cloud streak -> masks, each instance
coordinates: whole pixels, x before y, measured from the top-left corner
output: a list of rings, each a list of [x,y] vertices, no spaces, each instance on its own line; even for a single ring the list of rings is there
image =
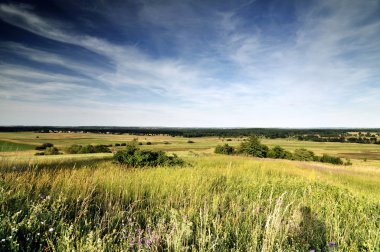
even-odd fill
[[[38,37],[68,46],[74,54],[81,48],[94,57],[100,57],[106,60],[106,64],[94,64],[58,50],[48,50],[29,41],[4,41],[0,43],[0,54],[9,53],[20,60],[15,62],[0,61],[0,95],[4,106],[14,106],[12,112],[2,111],[2,124],[20,123],[14,116],[29,113],[25,106],[42,110],[61,111],[67,123],[61,119],[56,121],[36,115],[35,120],[57,125],[61,124],[90,125],[133,125],[241,127],[314,127],[343,126],[380,127],[380,119],[373,117],[380,108],[380,76],[378,70],[380,66],[380,45],[376,42],[380,37],[380,19],[375,15],[379,9],[379,1],[369,1],[365,3],[335,1],[321,1],[308,5],[295,5],[294,20],[287,25],[272,21],[287,16],[273,3],[267,9],[268,20],[262,17],[252,19],[246,12],[247,8],[255,9],[260,7],[258,2],[243,2],[231,8],[208,3],[167,1],[162,4],[146,2],[139,7],[133,25],[146,28],[146,34],[134,39],[149,39],[150,49],[130,41],[115,43],[109,38],[83,33],[76,25],[65,20],[48,18],[36,14],[33,8],[24,5],[10,4],[0,4],[0,19],[7,24],[17,27]],[[71,120],[70,112],[75,119],[87,113],[85,121]],[[97,10],[97,14],[107,17],[108,13]],[[32,119],[27,119],[24,124],[36,124]],[[99,118],[108,118],[107,124]],[[95,116],[95,110],[103,116]]]

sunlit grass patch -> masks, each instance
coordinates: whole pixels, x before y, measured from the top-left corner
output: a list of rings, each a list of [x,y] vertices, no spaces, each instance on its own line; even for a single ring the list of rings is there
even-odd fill
[[[0,152],[12,152],[16,151],[33,150],[35,147],[35,145],[23,144],[8,141],[4,141],[0,140]]]
[[[325,251],[332,246],[339,251],[375,251],[380,245],[380,228],[378,224],[380,209],[380,199],[373,197],[379,189],[367,187],[366,179],[372,183],[380,181],[378,175],[370,177],[370,169],[360,173],[357,167],[342,167],[319,164],[324,168],[307,167],[303,164],[314,165],[318,163],[310,163],[270,160],[233,156],[210,155],[206,156],[184,155],[186,162],[192,164],[184,167],[128,168],[115,164],[111,161],[84,159],[82,163],[77,159],[56,162],[39,159],[38,169],[3,170],[6,164],[2,164],[0,184],[1,215],[0,236],[0,249],[5,250],[47,250],[108,251],[112,250],[175,251],[306,251],[310,250]]]

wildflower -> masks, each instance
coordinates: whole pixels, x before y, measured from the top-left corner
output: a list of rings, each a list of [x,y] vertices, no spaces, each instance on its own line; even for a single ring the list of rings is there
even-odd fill
[[[49,232],[53,232],[54,230],[54,228],[50,228],[49,231]]]
[[[12,236],[9,236],[9,239],[12,239]]]
[[[336,242],[332,241],[330,243],[329,241],[329,246],[335,246],[336,244]]]
[[[129,244],[131,245],[129,246],[134,246],[135,244],[135,243],[134,239],[132,239]]]
[[[1,242],[5,242],[5,239],[2,239]]]
[[[316,252],[314,251],[316,250],[312,249],[308,252]]]
[[[40,236],[40,233],[37,233],[37,236]]]
[[[52,198],[49,194],[47,197],[46,195],[46,199],[50,201]]]
[[[42,220],[41,225],[44,225],[46,223],[43,221]]]
[[[145,243],[149,248],[152,244],[153,242],[153,240],[152,239],[147,239]]]

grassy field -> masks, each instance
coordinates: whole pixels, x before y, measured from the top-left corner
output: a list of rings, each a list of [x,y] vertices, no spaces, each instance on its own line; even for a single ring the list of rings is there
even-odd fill
[[[233,146],[237,146],[244,140],[241,138],[224,138],[212,137],[190,138],[163,136],[141,136],[124,134],[122,135],[102,134],[86,133],[45,133],[23,132],[14,133],[0,132],[0,141],[4,141],[8,143],[19,144],[27,146],[31,149],[38,145],[49,142],[60,148],[68,147],[73,144],[78,144],[82,145],[91,144],[118,144],[129,142],[136,139],[143,144],[140,148],[159,150],[174,152],[182,152],[195,151],[212,153],[214,147],[218,144],[222,144],[227,143]],[[263,143],[271,147],[279,145],[290,151],[293,151],[298,148],[306,148],[311,150],[320,155],[325,153],[338,156],[343,158],[347,158],[359,160],[374,160],[380,161],[380,145],[370,144],[341,143],[325,142],[318,142],[300,141],[292,139],[263,139]],[[0,156],[13,155],[13,154],[0,153]],[[194,143],[188,144],[189,140],[194,141]],[[153,145],[146,145],[147,142],[151,142]],[[113,147],[114,150],[122,148],[120,147]]]
[[[0,156],[0,251],[204,251],[380,251],[380,163],[375,159],[354,159],[353,166],[338,166],[319,163],[217,155],[212,153],[212,148],[219,143],[239,144],[241,139],[237,139],[199,138],[191,139],[196,143],[187,143],[188,139],[177,137],[157,136],[138,137],[141,142],[151,141],[153,145],[142,145],[143,148],[162,149],[179,154],[187,163],[186,167],[130,169],[111,162],[112,154],[100,154],[64,155],[40,157],[33,156],[34,151],[3,152]],[[66,134],[40,134],[26,133],[0,133],[0,139],[8,142],[37,145],[48,141],[62,148],[73,144],[121,143],[137,137],[128,135]],[[304,146],[318,153],[363,153],[379,151],[380,146],[348,144],[303,142],[276,139],[262,141],[271,146],[280,145],[290,150]]]
[[[34,145],[24,144],[0,140],[0,152],[11,152],[28,150],[32,150],[36,147]]]

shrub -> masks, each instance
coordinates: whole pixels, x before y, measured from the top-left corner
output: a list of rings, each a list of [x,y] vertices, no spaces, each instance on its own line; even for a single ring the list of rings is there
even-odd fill
[[[318,159],[313,152],[304,148],[299,148],[301,149],[297,149],[294,151],[293,158],[294,160],[307,161],[319,161],[316,159]]]
[[[120,151],[114,154],[114,158],[115,162],[132,167],[144,167],[167,166],[182,166],[186,163],[181,159],[177,155],[173,154],[173,156],[168,156],[165,152],[161,151],[155,152],[157,151],[141,150],[134,146],[127,146],[126,150]]]
[[[66,152],[70,154],[78,154],[80,151],[82,147],[83,146],[79,145],[73,144],[75,145],[72,145],[66,149]]]
[[[146,144],[148,145],[152,145],[152,143],[148,141]]]
[[[120,144],[118,143],[116,143],[115,146],[120,146]]]
[[[94,148],[94,153],[111,153],[112,151],[105,145],[95,145]]]
[[[121,146],[126,146],[128,144],[124,143],[121,143]]]
[[[53,147],[47,147],[44,152],[45,155],[59,155],[60,153],[58,149],[59,148]]]
[[[235,148],[232,146],[227,145],[229,144],[225,144],[223,145],[217,145],[214,152],[219,154],[223,154],[230,155],[235,153]]]
[[[324,155],[320,158],[320,162],[327,163],[329,163],[341,165],[343,164],[343,160],[342,162],[341,158],[332,156],[326,154],[322,154]]]
[[[35,153],[36,156],[49,155],[58,155],[63,153],[60,153],[58,148],[54,147],[47,147],[43,152],[39,152]]]
[[[111,153],[111,151],[108,147],[107,145],[94,145],[96,146],[90,145],[83,146],[79,145],[73,145],[68,148],[67,149],[66,151],[71,154],[78,154],[97,153]]]
[[[51,143],[44,143],[41,145],[36,147],[35,149],[38,150],[44,150],[49,147],[53,147],[54,145]]]
[[[188,140],[187,143],[191,143],[189,144],[194,143],[196,143],[194,141],[190,140]]]
[[[291,153],[283,148],[279,146],[275,146],[275,147],[269,150],[268,155],[269,158],[280,159],[292,159],[293,157],[292,153]]]
[[[348,166],[352,165],[352,164],[351,160],[347,158],[346,161],[347,162],[344,162],[345,167],[346,166]]]
[[[253,135],[254,136],[251,136],[246,140],[240,144],[238,151],[238,152],[249,156],[262,157],[267,157],[269,149],[267,145],[261,144],[261,143],[258,137]]]

